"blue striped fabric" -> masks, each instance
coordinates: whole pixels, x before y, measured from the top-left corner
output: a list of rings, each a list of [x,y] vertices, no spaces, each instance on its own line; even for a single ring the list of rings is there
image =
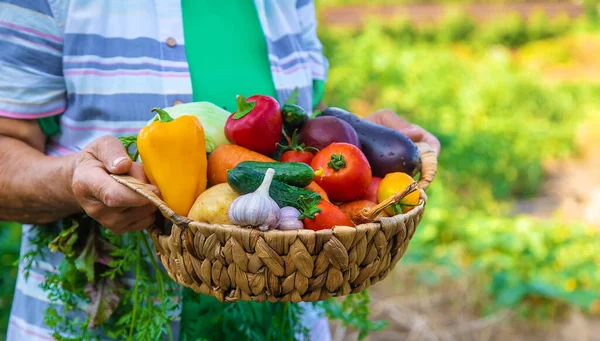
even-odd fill
[[[135,134],[153,115],[148,108],[172,106],[177,99],[186,102],[192,101],[192,89],[186,54],[180,0],[0,0],[0,116],[21,119],[34,119],[60,115],[61,132],[50,139],[46,151],[47,155],[63,155],[75,152],[100,136],[107,135],[121,136]],[[300,90],[299,105],[311,111],[313,80],[326,80],[328,64],[317,36],[314,2],[307,0],[254,0],[266,41],[273,80],[279,101],[285,101],[296,87]],[[7,338],[11,341],[32,340],[52,340],[51,333],[44,325],[43,312],[48,302],[39,286],[46,270],[52,270],[60,260],[60,255],[53,255],[34,269],[28,281],[19,275]],[[308,312],[305,323],[313,327],[312,340],[328,340],[330,336],[326,320],[320,319],[315,312]],[[24,226],[22,253],[29,249],[30,226]],[[165,42],[172,37],[177,44],[171,46]],[[175,319],[174,328],[180,323]]]

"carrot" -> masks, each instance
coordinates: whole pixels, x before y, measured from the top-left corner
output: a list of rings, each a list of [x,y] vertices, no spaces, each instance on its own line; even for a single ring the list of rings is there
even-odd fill
[[[331,202],[330,201],[327,194],[317,183],[313,181],[306,187],[304,188],[306,189],[314,192],[320,195],[322,200],[329,202]]]
[[[367,200],[362,199],[354,201],[347,202],[339,206],[342,212],[348,216],[351,219],[353,223],[357,225],[371,222],[374,220],[368,218],[363,215],[363,209],[371,210],[378,205],[374,202]],[[380,212],[375,218],[384,217],[389,217],[385,212]]]
[[[218,184],[227,182],[227,172],[235,167],[240,163],[244,161],[272,162],[276,162],[275,160],[261,154],[240,146],[232,144],[225,144],[217,147],[210,155],[208,159],[208,164],[207,168],[209,184],[212,186]]]

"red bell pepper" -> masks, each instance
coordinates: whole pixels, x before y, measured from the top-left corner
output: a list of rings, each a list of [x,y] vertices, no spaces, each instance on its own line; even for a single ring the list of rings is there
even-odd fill
[[[282,131],[282,118],[278,102],[270,96],[258,95],[251,96],[246,100],[243,95],[237,95],[238,110],[230,115],[226,122],[224,131],[226,137],[230,142],[262,154],[270,157],[276,150]]]

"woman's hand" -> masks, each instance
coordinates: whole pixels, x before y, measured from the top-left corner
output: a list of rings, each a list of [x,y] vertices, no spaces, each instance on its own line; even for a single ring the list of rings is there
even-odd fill
[[[438,156],[440,151],[440,142],[435,136],[419,126],[408,122],[397,115],[394,111],[387,109],[381,109],[366,117],[365,119],[372,122],[398,131],[406,135],[414,142],[426,142],[433,148]]]

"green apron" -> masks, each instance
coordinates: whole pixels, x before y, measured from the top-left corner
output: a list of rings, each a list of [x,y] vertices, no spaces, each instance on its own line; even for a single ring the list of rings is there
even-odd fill
[[[276,92],[272,78],[266,43],[253,0],[224,0],[182,0],[182,8],[186,54],[190,70],[194,101],[209,101],[231,112],[237,111],[236,95],[242,94],[248,97],[255,94],[269,95],[277,99]],[[183,301],[181,340],[191,341],[203,337],[213,340],[225,340],[235,334],[222,318],[229,304],[219,302],[213,297],[195,294],[189,289],[184,289]],[[321,81],[315,81],[313,89],[313,103],[318,103],[323,96],[325,84]],[[236,303],[247,305],[253,313],[267,312],[265,304],[252,304],[251,308],[246,302]]]

